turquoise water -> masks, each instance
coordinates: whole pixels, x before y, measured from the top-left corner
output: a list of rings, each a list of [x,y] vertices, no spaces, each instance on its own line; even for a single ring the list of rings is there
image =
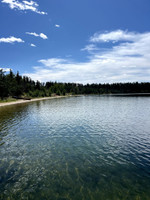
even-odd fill
[[[19,200],[23,199],[28,200],[150,200],[150,97],[131,97],[83,96],[81,97],[75,97],[42,101],[0,108],[0,200]]]

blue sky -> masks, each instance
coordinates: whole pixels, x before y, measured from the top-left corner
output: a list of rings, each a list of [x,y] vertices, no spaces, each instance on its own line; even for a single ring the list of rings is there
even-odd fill
[[[150,17],[150,0],[78,0],[74,1],[70,0],[37,0],[33,1],[23,0],[0,0],[0,68],[6,70],[10,68],[15,72],[19,71],[23,75],[27,75],[35,80],[39,80],[43,82],[48,81],[70,82],[91,83],[104,83],[136,81],[142,82],[149,81],[150,73],[150,25],[149,21]]]

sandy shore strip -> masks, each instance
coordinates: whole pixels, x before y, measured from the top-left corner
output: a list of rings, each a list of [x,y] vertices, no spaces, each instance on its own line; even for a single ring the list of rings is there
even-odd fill
[[[0,103],[0,107],[8,106],[18,104],[28,103],[38,101],[44,100],[55,99],[60,98],[71,97],[69,96],[56,96],[52,97],[49,97],[37,98],[29,100],[22,100],[24,99],[13,101],[15,102],[8,102]]]

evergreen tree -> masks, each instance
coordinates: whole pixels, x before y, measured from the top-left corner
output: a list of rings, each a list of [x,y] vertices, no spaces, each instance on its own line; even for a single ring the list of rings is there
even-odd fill
[[[41,97],[50,96],[56,94],[56,95],[75,94],[103,94],[130,93],[150,93],[150,84],[149,82],[145,83],[137,83],[139,82],[131,83],[124,83],[102,84],[88,84],[84,85],[82,84],[68,83],[46,82],[46,84],[38,81],[34,81],[30,78],[26,76],[21,76],[18,71],[15,75],[11,69],[9,73],[4,72],[1,68],[0,73],[0,98],[2,99],[9,96],[14,96],[19,97],[24,96],[37,97]]]

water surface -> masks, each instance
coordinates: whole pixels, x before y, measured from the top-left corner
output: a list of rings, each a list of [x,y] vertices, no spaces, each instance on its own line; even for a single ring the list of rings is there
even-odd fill
[[[5,200],[18,200],[22,199],[29,200],[127,200],[150,200],[150,97],[134,97],[84,96],[82,97],[73,97],[69,98],[48,100],[35,102],[23,105],[23,104],[0,108],[0,199]]]

